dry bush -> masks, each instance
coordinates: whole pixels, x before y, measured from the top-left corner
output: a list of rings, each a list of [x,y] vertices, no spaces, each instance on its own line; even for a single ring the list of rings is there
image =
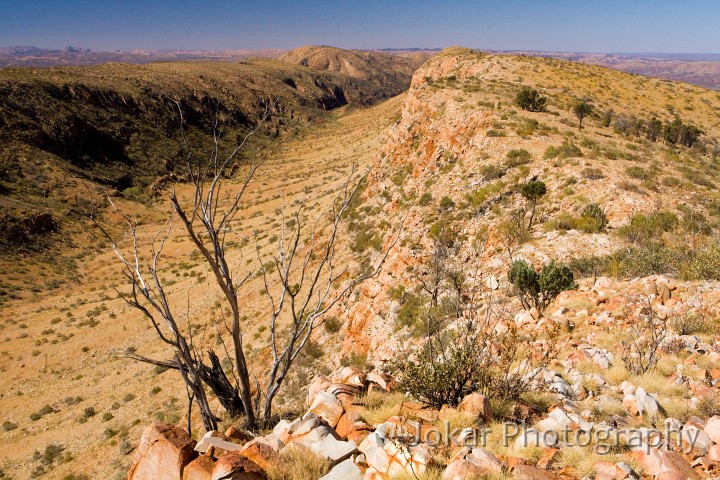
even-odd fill
[[[652,306],[650,299],[632,299],[627,304],[625,318],[633,318],[628,327],[623,333],[620,340],[622,349],[621,357],[628,372],[634,375],[641,375],[655,368],[660,357],[660,348],[668,332],[668,320],[659,316]]]

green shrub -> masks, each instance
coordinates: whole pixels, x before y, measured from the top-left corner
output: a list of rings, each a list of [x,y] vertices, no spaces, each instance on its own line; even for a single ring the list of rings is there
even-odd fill
[[[484,181],[488,181],[498,179],[502,177],[506,174],[506,171],[502,168],[494,164],[490,164],[480,167],[480,173],[482,176]]]
[[[418,202],[420,206],[425,206],[429,205],[432,201],[432,196],[430,192],[425,192],[420,198]]]
[[[426,300],[417,294],[405,292],[403,296],[400,307],[397,312],[396,323],[397,321],[397,328],[408,327],[415,329],[421,321],[422,310],[424,305],[426,304]]]
[[[524,307],[528,309],[533,306],[542,311],[563,291],[577,288],[572,271],[566,266],[552,262],[544,266],[539,274],[530,264],[523,260],[512,261],[508,274],[508,279],[514,287]]]
[[[545,111],[547,102],[547,97],[541,96],[538,90],[527,87],[523,87],[517,94],[515,100],[515,104],[521,109],[533,112],[541,112]]]
[[[540,198],[546,194],[547,188],[544,182],[536,179],[532,179],[524,184],[520,188],[520,192],[523,197],[530,202],[531,210],[530,218],[528,224],[528,228],[531,228],[534,220],[537,204]]]
[[[450,330],[428,336],[424,344],[416,353],[400,352],[392,364],[393,369],[400,372],[401,391],[406,391],[413,397],[424,403],[439,409],[445,405],[456,406],[468,393],[479,392],[491,398],[502,398],[512,400],[528,389],[528,382],[521,373],[511,373],[510,363],[515,359],[518,344],[511,339],[503,344],[504,352],[499,357],[486,347],[490,333],[480,325],[468,320],[460,324],[457,329]]]
[[[14,423],[9,421],[4,421],[3,424],[3,430],[6,431],[11,431],[17,429],[17,424]]]
[[[519,166],[524,164],[531,163],[532,159],[531,153],[524,149],[513,149],[507,153],[505,165],[510,168]]]
[[[578,157],[582,156],[582,150],[578,147],[572,142],[566,139],[565,139],[559,147],[554,147],[552,146],[547,148],[544,154],[544,158],[549,159],[557,158],[562,159]]]
[[[455,207],[455,203],[451,198],[447,196],[443,196],[440,202],[439,206],[441,210],[449,210]]]
[[[372,225],[363,221],[356,222],[351,222],[348,228],[353,234],[353,239],[350,246],[352,251],[358,253],[362,253],[369,249],[380,250],[382,243],[382,237],[377,233]]]
[[[604,210],[596,203],[590,203],[582,210],[581,218],[590,220],[580,228],[589,233],[601,231],[607,226],[608,220]]]
[[[657,240],[662,233],[667,232],[675,228],[679,224],[677,216],[670,212],[663,211],[647,214],[635,214],[631,219],[630,223],[622,227],[618,230],[618,234],[625,238],[629,242],[637,245],[653,240]]]
[[[654,174],[650,171],[638,166],[631,166],[626,169],[626,172],[630,177],[641,180],[648,180],[654,178]]]
[[[339,332],[342,326],[342,322],[335,316],[332,316],[324,320],[324,324],[325,330],[329,333],[335,333]]]

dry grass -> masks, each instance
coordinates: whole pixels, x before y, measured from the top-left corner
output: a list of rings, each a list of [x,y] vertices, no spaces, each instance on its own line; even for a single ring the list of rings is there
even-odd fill
[[[572,467],[576,470],[578,478],[582,478],[586,476],[593,478],[596,472],[594,466],[597,462],[602,460],[601,456],[595,453],[591,447],[585,448],[574,446],[561,449],[561,460],[563,465],[566,466]]]
[[[282,450],[280,456],[280,460],[266,471],[269,480],[313,480],[318,479],[327,473],[330,468],[330,462],[323,457],[304,447],[289,447]]]
[[[529,447],[520,448],[515,451],[515,455],[520,458],[524,459],[534,465],[537,463],[542,456],[545,450],[545,447],[537,446],[527,446]]]
[[[446,413],[443,420],[438,419],[435,424],[442,432],[449,424],[449,431],[462,430],[469,427],[477,426],[477,418],[475,415],[466,412],[452,411]]]
[[[444,467],[438,466],[430,466],[427,471],[421,474],[405,473],[397,475],[390,477],[394,480],[441,480],[444,469]]]
[[[373,425],[385,422],[386,419],[392,416],[398,415],[402,403],[407,400],[404,395],[398,393],[388,394],[377,392],[373,392],[363,397],[363,401],[367,407],[366,411],[362,413],[362,419],[369,424]]]

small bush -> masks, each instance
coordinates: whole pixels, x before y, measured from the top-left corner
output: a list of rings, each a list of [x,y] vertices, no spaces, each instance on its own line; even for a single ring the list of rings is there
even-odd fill
[[[717,331],[718,326],[701,313],[697,312],[686,312],[672,319],[670,323],[671,328],[679,335],[685,335],[706,334],[713,333]]]
[[[17,429],[18,425],[14,423],[9,421],[4,421],[3,424],[3,430],[6,431],[11,431]]]
[[[548,147],[544,154],[544,158],[549,159],[557,158],[562,159],[578,157],[582,156],[582,152],[580,148],[576,146],[573,142],[569,141],[566,138],[559,147]]]
[[[516,260],[511,265],[508,275],[508,279],[514,287],[524,307],[528,309],[533,306],[542,311],[563,291],[577,288],[572,271],[566,266],[552,262],[544,266],[539,275],[532,266],[523,260]]]
[[[662,233],[670,231],[678,225],[679,221],[676,215],[670,212],[662,211],[649,214],[635,214],[631,219],[630,223],[622,227],[618,230],[618,234],[625,238],[628,241],[634,244],[642,244],[651,241],[657,240]]]
[[[419,199],[418,203],[422,206],[426,206],[430,204],[431,203],[433,198],[430,192],[425,192]]]
[[[491,398],[515,399],[528,388],[528,383],[521,371],[511,373],[510,364],[515,358],[518,346],[511,335],[504,344],[504,352],[498,357],[486,347],[487,337],[491,332],[483,326],[469,320],[452,331],[443,331],[427,337],[426,341],[415,354],[410,355],[406,352],[401,352],[393,363],[394,370],[400,372],[401,388],[420,401],[439,409],[444,405],[455,406],[469,393],[480,392]]]
[[[589,220],[582,228],[585,232],[597,232],[602,230],[608,225],[608,220],[604,210],[596,203],[590,203],[582,210],[581,218]]]
[[[660,358],[660,347],[667,335],[668,329],[668,322],[666,318],[661,318],[653,308],[649,299],[636,300],[628,303],[626,318],[636,318],[621,335],[622,359],[628,372],[634,375],[641,375],[655,368]]]
[[[342,327],[342,323],[336,316],[332,316],[324,320],[324,324],[325,330],[329,333],[335,333],[339,332]]]
[[[441,210],[445,211],[454,208],[455,204],[455,203],[450,197],[446,196],[443,196],[441,200],[439,206]]]
[[[510,168],[516,167],[524,164],[531,163],[532,159],[531,153],[524,149],[513,149],[507,153],[505,165]]]
[[[547,98],[541,95],[538,90],[527,87],[523,87],[517,94],[515,100],[515,104],[521,109],[533,112],[542,112],[546,110]]]

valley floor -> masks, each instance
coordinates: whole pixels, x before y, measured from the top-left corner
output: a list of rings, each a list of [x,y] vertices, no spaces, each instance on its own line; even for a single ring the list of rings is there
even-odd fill
[[[85,475],[89,478],[126,478],[128,465],[144,427],[155,420],[179,422],[185,411],[185,392],[175,372],[162,372],[117,356],[129,347],[144,355],[165,359],[168,355],[146,322],[117,298],[114,288],[124,291],[117,261],[107,245],[78,267],[82,283],[5,305],[0,313],[4,340],[0,352],[0,409],[5,428],[0,437],[1,478],[26,478],[36,474],[48,479]],[[385,133],[399,113],[402,95],[370,109],[349,112],[267,153],[268,158],[252,183],[239,237],[250,236],[257,228],[262,252],[268,253],[274,245],[271,238],[283,201],[292,211],[295,201],[304,201],[310,219],[327,207],[355,164],[361,169],[368,168],[385,140]],[[209,318],[217,294],[203,281],[210,274],[190,255],[190,244],[178,235],[178,224],[166,250],[167,277],[174,276],[171,298],[183,307],[190,296],[193,300],[189,315],[195,319]],[[146,240],[161,226],[169,207],[163,200],[148,207],[120,200],[119,208],[144,220],[138,235]],[[261,280],[250,281],[243,300],[251,314],[262,315]],[[246,247],[237,249],[235,261],[240,270],[257,267],[253,240]],[[180,185],[177,190],[181,199],[189,193],[188,187]],[[262,348],[258,332],[256,349]]]

